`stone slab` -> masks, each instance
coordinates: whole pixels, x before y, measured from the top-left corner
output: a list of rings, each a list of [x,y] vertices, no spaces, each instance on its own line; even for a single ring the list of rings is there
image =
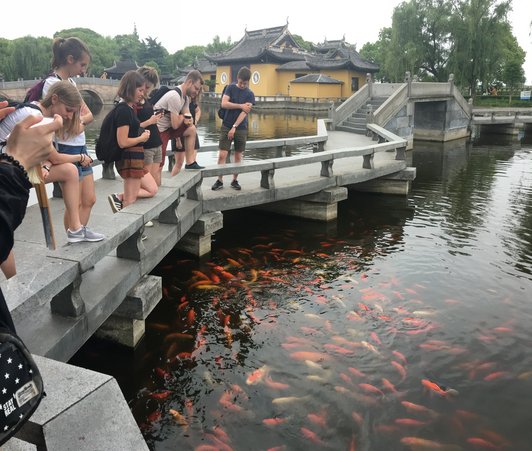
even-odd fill
[[[112,316],[118,316],[130,319],[145,320],[162,297],[162,280],[160,276],[147,275],[142,277],[133,289],[129,291],[125,299],[114,312]]]

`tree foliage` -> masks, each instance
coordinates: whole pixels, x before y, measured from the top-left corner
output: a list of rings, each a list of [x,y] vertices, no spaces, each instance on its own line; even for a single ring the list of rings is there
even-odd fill
[[[383,81],[402,81],[407,70],[422,80],[446,81],[450,73],[455,73],[455,82],[459,85],[468,88],[473,95],[477,85],[491,83],[495,80],[516,86],[522,83],[522,66],[524,62],[524,52],[519,46],[508,23],[507,15],[511,7],[511,0],[409,0],[402,3],[394,9],[391,28],[382,29],[377,42],[364,44],[360,52],[363,57],[379,64],[381,68],[376,77]]]

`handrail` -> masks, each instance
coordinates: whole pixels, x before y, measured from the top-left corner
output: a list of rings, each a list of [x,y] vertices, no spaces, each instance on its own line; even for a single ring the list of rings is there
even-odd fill
[[[408,99],[408,84],[404,83],[376,110],[373,114],[373,123],[384,126],[393,115],[395,114],[404,106]]]
[[[333,128],[335,127],[349,117],[349,115],[363,106],[370,98],[370,92],[368,84],[366,84],[354,94],[345,101],[337,108],[331,110],[331,117]]]

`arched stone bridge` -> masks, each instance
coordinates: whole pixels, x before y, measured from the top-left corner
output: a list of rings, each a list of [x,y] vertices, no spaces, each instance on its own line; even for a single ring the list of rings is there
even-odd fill
[[[92,77],[77,77],[75,81],[86,102],[91,104],[97,111],[105,104],[112,104],[116,96],[119,80],[108,80]],[[20,101],[23,100],[28,89],[37,83],[38,79],[33,80],[24,80],[9,82],[0,82],[0,96]]]

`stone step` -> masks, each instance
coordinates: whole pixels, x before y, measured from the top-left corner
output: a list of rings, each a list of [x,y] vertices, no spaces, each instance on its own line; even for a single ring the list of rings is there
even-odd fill
[[[348,132],[362,135],[366,135],[366,131],[367,131],[366,127],[363,128],[359,127],[352,127],[341,125],[340,125],[335,128],[337,129],[335,130]]]

